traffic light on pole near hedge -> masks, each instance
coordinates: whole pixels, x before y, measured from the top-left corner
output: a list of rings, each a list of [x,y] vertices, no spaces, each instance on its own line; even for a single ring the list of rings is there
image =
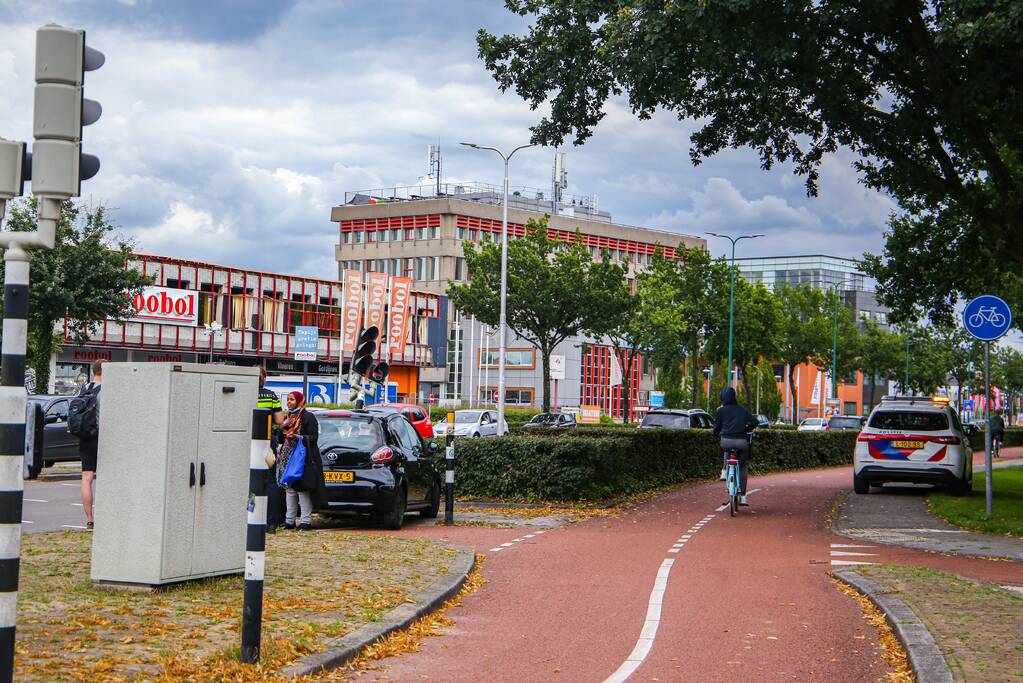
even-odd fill
[[[64,199],[80,195],[80,181],[92,178],[99,170],[100,162],[96,156],[81,153],[82,128],[95,122],[101,117],[102,109],[98,102],[83,97],[84,72],[99,69],[106,60],[102,53],[85,45],[85,31],[50,24],[38,29],[36,36],[36,56],[33,134],[35,139],[30,160],[32,188],[35,195]]]
[[[384,361],[375,362],[373,356],[376,352],[378,347],[379,329],[374,325],[362,331],[358,339],[356,347],[351,364],[351,372],[375,384],[381,384],[386,381],[390,366]]]

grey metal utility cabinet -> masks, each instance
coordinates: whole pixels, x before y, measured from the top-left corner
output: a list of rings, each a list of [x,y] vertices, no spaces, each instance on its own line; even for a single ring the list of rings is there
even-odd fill
[[[105,365],[101,392],[94,534],[91,579],[102,583],[157,585],[244,571],[252,409],[257,405],[258,369],[232,366],[161,363],[109,363]]]

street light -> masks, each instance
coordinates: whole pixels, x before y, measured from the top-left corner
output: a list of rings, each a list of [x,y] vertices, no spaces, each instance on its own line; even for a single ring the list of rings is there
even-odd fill
[[[215,336],[222,331],[223,327],[217,320],[203,325],[208,334],[210,339],[210,355],[209,362],[212,363],[214,354],[214,344]]]
[[[728,239],[731,242],[732,250],[730,267],[731,277],[729,319],[729,330],[728,361],[727,365],[729,374],[728,382],[729,386],[733,386],[735,379],[732,367],[733,335],[734,315],[734,291],[735,271],[734,264],[736,243],[743,239],[752,239],[764,236],[763,234],[748,235],[744,235],[733,238],[727,235],[719,234],[712,232],[705,233],[712,236]]]
[[[509,163],[513,155],[520,150],[534,146],[533,144],[521,145],[515,148],[507,155],[495,147],[462,142],[461,145],[475,149],[492,151],[501,156],[504,164],[503,199],[502,236],[500,303],[499,330],[498,397],[498,419],[497,432],[499,436],[503,436],[505,423],[505,375],[507,338],[506,312],[507,302],[507,273],[508,239],[507,228],[508,216],[509,174]]]

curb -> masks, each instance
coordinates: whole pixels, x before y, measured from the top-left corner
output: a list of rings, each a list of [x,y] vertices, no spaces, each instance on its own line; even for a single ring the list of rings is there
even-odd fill
[[[395,631],[401,630],[430,613],[435,611],[460,591],[469,574],[477,564],[474,550],[460,546],[451,546],[460,551],[452,563],[453,568],[413,598],[415,604],[404,604],[390,611],[379,621],[368,624],[346,635],[328,642],[326,650],[307,656],[280,672],[287,677],[312,675],[340,667],[357,657],[362,650]]]
[[[833,576],[862,593],[876,606],[881,609],[900,642],[906,650],[911,667],[918,683],[953,683],[952,673],[929,631],[906,603],[892,594],[886,592],[876,583],[852,571],[841,570],[832,572]]]

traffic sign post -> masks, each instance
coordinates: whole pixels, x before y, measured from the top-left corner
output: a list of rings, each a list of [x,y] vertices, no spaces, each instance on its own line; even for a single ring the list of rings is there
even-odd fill
[[[303,362],[303,396],[308,396],[308,365],[309,361],[316,361],[318,354],[318,326],[296,326],[295,331],[295,341],[294,360]]]
[[[974,337],[985,342],[985,386],[987,427],[985,431],[985,447],[986,515],[989,519],[993,515],[992,449],[990,371],[990,350],[991,342],[997,340],[1008,331],[1012,321],[1012,313],[1005,301],[994,295],[982,295],[967,303],[962,315],[965,329]]]

